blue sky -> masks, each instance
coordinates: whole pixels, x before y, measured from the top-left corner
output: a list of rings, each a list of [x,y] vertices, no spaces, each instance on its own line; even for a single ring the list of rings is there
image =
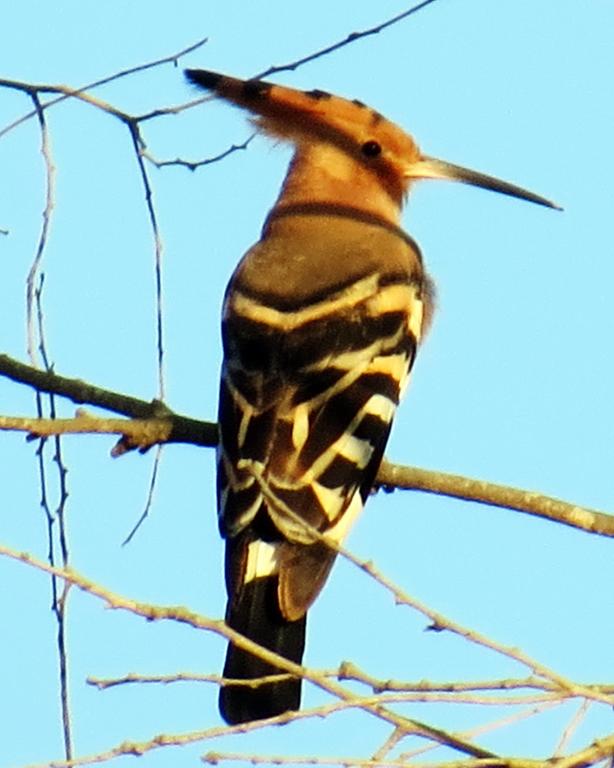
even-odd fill
[[[392,460],[530,488],[607,511],[614,509],[611,302],[614,267],[612,236],[612,92],[614,8],[609,2],[441,0],[397,26],[274,79],[299,88],[320,88],[364,101],[409,130],[428,154],[496,175],[556,200],[566,209],[562,214],[459,185],[426,181],[415,188],[404,216],[404,226],[418,241],[438,287],[439,307],[387,451]],[[509,512],[409,492],[372,498],[348,544],[422,601],[580,681],[612,681],[612,542]],[[92,107],[71,101],[47,112],[57,179],[56,203],[44,261],[46,330],[49,349],[57,371],[147,399],[156,395],[155,305],[152,238],[127,129]],[[406,4],[309,3],[211,4],[188,0],[155,8],[143,1],[97,3],[23,1],[5,12],[0,36],[0,77],[79,86],[124,68],[169,55],[206,36],[210,41],[181,64],[246,76],[300,57],[405,10]],[[164,450],[153,511],[129,547],[120,545],[144,507],[152,456],[109,457],[111,438],[70,437],[63,442],[70,494],[67,511],[72,565],[110,588],[138,600],[183,604],[213,617],[223,615],[222,546],[215,527],[212,452],[179,445]],[[167,400],[172,408],[196,417],[214,418],[220,357],[219,312],[224,286],[240,255],[254,242],[282,179],[290,151],[259,138],[246,151],[193,173],[178,167],[150,171],[163,243]],[[225,648],[221,639],[181,627],[152,624],[107,610],[87,595],[72,593],[68,614],[76,753],[102,751],[124,740],[219,725],[213,686],[184,685],[95,691],[83,683],[87,675],[220,671]],[[330,668],[350,658],[373,674],[404,679],[471,679],[521,674],[521,669],[448,635],[424,632],[425,618],[394,604],[376,585],[342,561],[309,618],[307,664]],[[0,602],[3,614],[3,765],[24,765],[62,757],[48,579],[18,563],[0,560]],[[30,121],[0,139],[0,228],[10,232],[0,238],[0,350],[25,359],[24,283],[36,245],[44,202],[44,176],[35,121]],[[369,756],[387,733],[360,715],[148,755],[144,765],[190,766],[207,750]],[[13,434],[0,435],[0,542],[45,558],[47,548],[33,445]],[[157,158],[197,159],[214,155],[251,133],[241,113],[224,105],[210,104],[144,125],[147,146]],[[168,65],[98,89],[95,95],[132,114],[193,98],[178,68]],[[574,707],[483,738],[485,746],[505,752],[551,753]],[[417,706],[403,710],[440,726],[459,729],[496,717],[473,709]],[[576,748],[614,729],[611,711],[594,707],[570,744]],[[3,414],[34,413],[32,393],[0,379]],[[27,96],[0,89],[0,129],[31,108]],[[305,704],[324,699],[307,685]]]

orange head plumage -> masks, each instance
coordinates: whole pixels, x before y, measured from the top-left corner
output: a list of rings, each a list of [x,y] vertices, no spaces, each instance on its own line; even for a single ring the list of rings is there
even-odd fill
[[[302,91],[258,80],[241,80],[205,70],[186,70],[186,76],[193,83],[250,112],[257,128],[266,134],[293,143],[295,147],[295,154],[278,201],[277,206],[310,203],[328,203],[336,205],[350,205],[397,224],[404,196],[413,180],[433,178],[464,182],[554,208],[559,207],[550,201],[516,186],[489,176],[423,155],[412,138],[399,127],[359,101],[352,101],[318,90]]]

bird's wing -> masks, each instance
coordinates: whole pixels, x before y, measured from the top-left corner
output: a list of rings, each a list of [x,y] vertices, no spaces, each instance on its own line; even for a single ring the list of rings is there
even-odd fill
[[[218,484],[220,523],[223,534],[236,542],[227,569],[231,594],[253,579],[278,575],[278,598],[282,614],[288,621],[300,618],[319,593],[336,555],[316,534],[323,534],[339,544],[362,508],[373,483],[390,430],[392,419],[413,360],[422,317],[422,302],[419,285],[398,281],[382,285],[381,275],[373,274],[322,300],[291,311],[281,311],[262,304],[257,298],[234,292],[227,297],[224,326],[225,358],[220,392],[220,445],[218,455]]]

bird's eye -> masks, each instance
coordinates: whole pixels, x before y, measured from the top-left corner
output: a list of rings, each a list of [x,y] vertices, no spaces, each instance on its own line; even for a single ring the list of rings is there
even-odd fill
[[[376,140],[370,140],[365,142],[362,146],[361,150],[363,154],[367,157],[372,158],[376,157],[380,155],[382,150],[381,146]]]

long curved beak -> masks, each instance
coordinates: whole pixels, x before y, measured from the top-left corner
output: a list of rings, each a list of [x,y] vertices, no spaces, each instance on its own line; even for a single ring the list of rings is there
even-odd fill
[[[408,167],[405,174],[406,178],[423,179],[440,179],[460,182],[521,199],[557,210],[563,210],[559,205],[543,197],[517,186],[488,175],[459,166],[432,157],[425,156]]]

